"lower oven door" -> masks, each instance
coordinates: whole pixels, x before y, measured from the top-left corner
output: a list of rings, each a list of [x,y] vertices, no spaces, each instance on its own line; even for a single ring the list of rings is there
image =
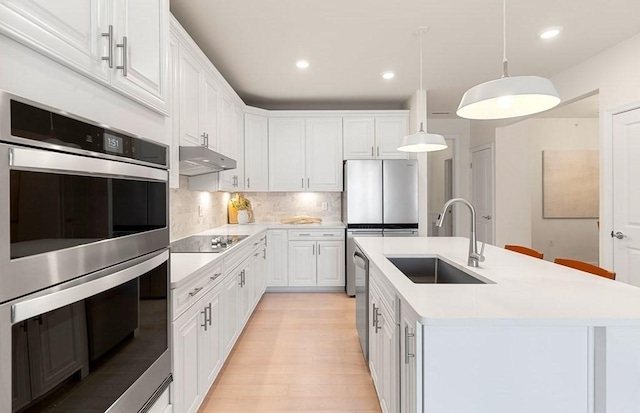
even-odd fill
[[[0,306],[0,398],[0,411],[5,412],[137,412],[144,409],[170,383],[169,319],[169,251],[164,249],[69,282]]]
[[[169,244],[168,219],[168,174],[166,170],[123,162],[5,144],[0,144],[0,269],[0,303],[5,302],[142,255],[165,248]]]

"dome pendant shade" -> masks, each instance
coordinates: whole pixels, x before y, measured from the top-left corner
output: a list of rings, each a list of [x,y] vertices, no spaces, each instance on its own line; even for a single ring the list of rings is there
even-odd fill
[[[427,152],[443,150],[448,147],[444,137],[442,135],[426,133],[424,130],[422,122],[421,127],[419,132],[403,137],[397,150],[403,152]]]
[[[463,118],[477,120],[504,119],[529,115],[545,111],[558,105],[561,101],[559,95],[551,81],[546,78],[535,76],[506,77],[480,84],[469,89],[464,95],[457,111],[457,115]]]

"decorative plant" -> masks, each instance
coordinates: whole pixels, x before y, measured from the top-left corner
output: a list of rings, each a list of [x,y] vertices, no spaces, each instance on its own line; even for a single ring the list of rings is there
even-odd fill
[[[239,211],[243,210],[247,210],[249,209],[251,205],[249,200],[237,194],[235,198],[231,198],[230,201],[232,207]]]

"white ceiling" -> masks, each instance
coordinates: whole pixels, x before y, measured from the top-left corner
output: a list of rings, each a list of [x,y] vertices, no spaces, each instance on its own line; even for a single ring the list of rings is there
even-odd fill
[[[419,41],[414,32],[418,26],[429,26],[430,30],[424,37],[424,86],[428,91],[428,112],[451,112],[453,117],[463,92],[475,84],[500,77],[502,54],[502,2],[498,0],[235,0],[171,0],[171,11],[245,102],[251,105],[272,109],[318,109],[399,108],[419,86]],[[508,0],[507,7],[508,55],[511,75],[537,75],[551,77],[599,52],[640,32],[640,0]],[[544,41],[537,37],[542,28],[561,25],[564,29],[559,37],[551,41]],[[311,66],[303,71],[295,67],[295,61],[302,58],[309,60]],[[381,72],[395,70],[396,78],[390,81],[381,79]]]

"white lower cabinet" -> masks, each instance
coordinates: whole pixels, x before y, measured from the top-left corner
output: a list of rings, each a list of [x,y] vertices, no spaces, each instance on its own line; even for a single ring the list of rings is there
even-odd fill
[[[401,303],[400,344],[400,411],[404,413],[416,413],[422,410],[422,395],[420,377],[421,366],[422,358],[421,347],[422,339],[422,325],[418,322],[418,318],[413,309],[404,303]]]
[[[221,291],[220,284],[208,292],[173,323],[174,363],[174,377],[175,403],[177,410],[185,413],[196,412],[221,366],[221,358],[219,332],[220,307],[219,302]],[[208,316],[215,312],[218,319],[214,320]]]
[[[383,413],[394,413],[399,412],[399,370],[398,327],[395,320],[395,316],[384,300],[375,280],[371,276],[369,295],[371,318],[369,338],[369,364],[371,373]]]
[[[294,287],[340,287],[345,285],[344,246],[344,229],[314,230],[290,230],[288,235],[289,239],[288,256],[289,263],[288,270],[289,286]]]
[[[267,287],[279,287],[288,286],[288,231],[277,229],[276,230],[267,230],[267,249],[266,253],[268,257],[267,264]]]
[[[233,268],[222,275],[222,263],[213,264],[210,269],[200,271],[195,280],[172,291],[173,313],[175,318],[172,324],[173,354],[173,372],[174,376],[172,400],[174,413],[189,413],[197,411],[227,358],[266,287],[266,236],[264,233],[254,244],[252,248],[239,249],[234,255],[225,254],[224,263],[230,262]]]

